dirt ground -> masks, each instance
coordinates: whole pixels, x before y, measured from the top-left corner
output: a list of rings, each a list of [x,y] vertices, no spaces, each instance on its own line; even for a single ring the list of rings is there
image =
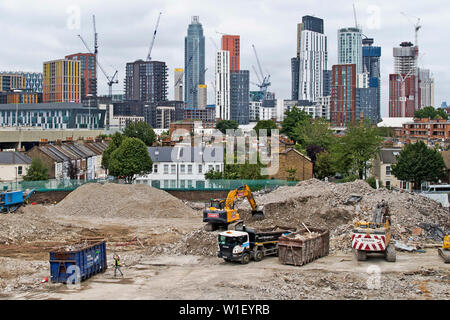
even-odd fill
[[[30,206],[13,214],[0,216],[0,299],[206,299],[210,300],[243,299],[431,299],[450,300],[450,265],[444,263],[437,253],[437,248],[426,248],[424,253],[397,252],[397,262],[387,263],[382,257],[374,256],[363,262],[356,261],[349,250],[340,250],[333,244],[336,240],[332,239],[330,245],[333,249],[329,255],[301,267],[282,265],[276,257],[266,257],[260,262],[251,261],[248,265],[225,262],[215,256],[217,245],[217,232],[208,233],[203,230],[202,213],[203,203],[183,203],[161,194],[145,204],[139,204],[136,210],[129,209],[132,202],[121,202],[116,215],[108,210],[97,216],[91,208],[97,204],[95,197],[84,203],[84,211],[68,211],[63,202],[56,205]],[[49,250],[90,237],[104,237],[107,242],[108,270],[82,282],[79,290],[63,284],[40,283],[46,277],[50,278]],[[114,278],[112,252],[120,254],[124,277]],[[145,214],[152,211],[152,204],[159,200],[162,204],[155,214]],[[345,233],[338,240],[342,243],[352,243]],[[141,189],[142,194],[147,198],[147,190]],[[67,200],[76,201],[76,194]],[[112,196],[108,203],[115,201]]]

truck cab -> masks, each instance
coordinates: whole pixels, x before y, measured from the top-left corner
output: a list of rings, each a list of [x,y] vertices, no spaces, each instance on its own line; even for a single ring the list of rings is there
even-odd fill
[[[249,234],[246,232],[230,230],[223,232],[218,235],[218,257],[222,258],[226,261],[240,261],[247,264],[250,259],[250,247]]]

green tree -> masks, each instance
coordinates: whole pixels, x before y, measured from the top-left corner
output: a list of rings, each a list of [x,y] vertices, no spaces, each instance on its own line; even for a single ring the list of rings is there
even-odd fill
[[[151,173],[153,162],[149,155],[146,145],[139,138],[125,138],[117,149],[112,152],[109,162],[109,166],[110,174],[116,177],[125,177],[127,182],[132,182],[134,175],[139,175]]]
[[[340,173],[355,174],[361,179],[363,179],[366,172],[370,167],[369,161],[377,154],[380,149],[383,138],[379,136],[377,128],[372,126],[368,121],[363,124],[349,124],[345,134],[335,146],[334,150],[336,163]]]
[[[232,129],[237,130],[239,125],[238,124],[236,121],[232,120],[221,120],[216,123],[216,129],[220,130],[223,134],[226,134],[226,130],[228,129]]]
[[[141,122],[132,122],[127,125],[123,132],[124,136],[132,138],[137,138],[144,142],[147,146],[152,146],[154,142],[155,142],[157,137],[154,131],[151,126],[147,123],[143,121],[139,121]]]
[[[109,162],[110,156],[121,144],[124,138],[124,137],[120,132],[116,132],[111,136],[111,140],[108,146],[104,151],[102,155],[102,167],[105,169],[109,169]]]
[[[315,145],[327,150],[329,150],[330,146],[335,143],[335,137],[333,133],[329,128],[330,125],[328,121],[322,118],[320,118],[310,121],[304,121],[297,123],[293,130],[295,138],[294,140],[302,144],[305,149],[310,145]]]
[[[440,108],[436,109],[432,106],[427,106],[414,112],[414,117],[422,119],[425,118],[435,119],[439,118],[443,119],[448,120],[448,116],[444,109]]]
[[[316,161],[314,167],[315,173],[317,177],[317,178],[322,179],[326,177],[334,176],[336,172],[333,168],[333,161],[332,156],[329,152],[325,151],[320,153],[316,156]]]
[[[259,130],[264,129],[268,130],[267,131],[267,135],[270,136],[271,136],[271,130],[274,129],[278,129],[278,127],[274,121],[272,120],[260,120],[256,125],[254,128],[259,138]]]
[[[436,149],[428,148],[422,140],[415,143],[406,145],[397,158],[397,163],[392,166],[392,172],[397,179],[404,181],[413,182],[415,189],[420,189],[422,182],[427,181],[434,182],[445,177],[446,171],[446,167],[441,154]]]
[[[310,115],[304,111],[299,109],[295,106],[289,110],[285,111],[285,117],[281,125],[282,127],[281,132],[287,135],[291,139],[297,142],[300,141],[296,140],[297,136],[295,134],[294,129],[299,125],[303,124],[307,122],[311,119]]]
[[[31,164],[29,168],[28,169],[27,174],[22,178],[26,181],[35,181],[48,180],[49,178],[48,170],[43,164],[41,160],[37,158],[36,158],[34,159],[33,159]]]

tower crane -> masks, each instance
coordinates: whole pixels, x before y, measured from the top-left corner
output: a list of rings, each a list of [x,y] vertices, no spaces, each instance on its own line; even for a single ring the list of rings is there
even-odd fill
[[[209,37],[210,41],[212,42],[215,47],[218,52],[219,50],[219,49],[216,43],[212,37]]]
[[[409,21],[414,25],[415,35],[415,46],[419,47],[418,46],[418,32],[421,28],[420,21],[421,19],[417,17],[412,16],[408,16],[405,12],[401,12],[401,14],[405,16],[408,20]],[[417,20],[417,22],[415,23],[409,18],[411,17],[416,18]]]
[[[261,64],[258,57],[256,49],[254,45],[252,45],[255,55],[258,67],[260,74],[260,78],[258,76],[259,81],[261,82],[258,84],[257,85],[263,93],[263,99],[267,98],[267,90],[270,85],[271,85],[270,80],[270,75],[269,73],[266,77],[264,74],[262,69]],[[257,77],[259,73],[255,73],[257,74]]]
[[[103,74],[104,74],[108,81],[107,83],[109,87],[109,97],[112,97],[112,85],[118,83],[118,81],[116,78],[116,77],[118,73],[117,69],[112,77],[109,77],[108,75],[99,62],[97,58],[97,64],[101,70]],[[79,35],[78,36],[81,40],[88,51],[88,52],[92,54],[92,52],[88,46],[86,42],[82,37],[83,36]]]
[[[151,54],[154,43],[156,36],[157,31],[159,24],[160,19],[162,12],[160,12],[158,17],[157,21],[153,35],[149,50],[147,57],[147,61],[151,61]]]
[[[98,36],[96,28],[95,15],[93,15],[93,22],[94,38],[94,52],[97,58],[98,50]]]

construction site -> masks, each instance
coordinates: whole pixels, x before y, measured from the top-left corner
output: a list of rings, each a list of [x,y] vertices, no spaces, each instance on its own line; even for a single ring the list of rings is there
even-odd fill
[[[291,186],[260,190],[252,194],[234,190],[231,207],[241,223],[231,228],[206,228],[205,217],[220,216],[211,214],[217,208],[223,208],[223,201],[210,201],[191,202],[179,199],[162,190],[140,184],[87,183],[60,200],[49,203],[31,202],[10,213],[0,215],[0,298],[5,299],[194,299],[218,300],[241,299],[355,299],[450,299],[450,269],[444,258],[448,251],[442,246],[448,238],[445,233],[450,227],[448,210],[429,198],[411,192],[372,188],[364,181],[336,184],[313,179]],[[86,239],[101,239],[105,244],[105,263],[100,272],[86,278],[75,288],[59,281],[53,281],[53,262],[49,260],[49,253],[75,250]],[[361,256],[362,247],[355,243],[359,229],[368,235],[379,213],[389,218],[376,228],[387,228],[385,246]],[[320,253],[300,261],[292,243],[306,244],[309,239],[318,239],[319,234],[324,236],[319,244]],[[234,259],[236,250],[228,256],[224,249],[233,235],[240,236],[250,234],[250,250],[248,255],[244,244],[238,259]],[[119,255],[123,276],[115,276],[113,255]],[[274,241],[251,240],[251,234],[276,237]],[[256,205],[265,209],[255,216]]]

